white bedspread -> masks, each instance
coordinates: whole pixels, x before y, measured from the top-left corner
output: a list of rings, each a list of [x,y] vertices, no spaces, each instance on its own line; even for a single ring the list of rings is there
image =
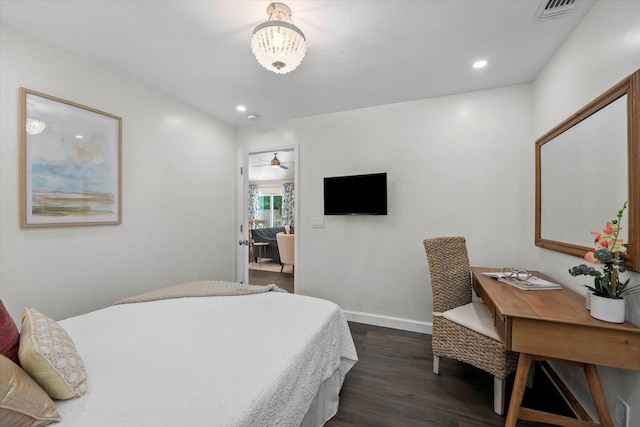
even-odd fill
[[[88,371],[88,392],[81,398],[57,403],[62,419],[61,426],[299,426],[320,385],[340,368],[346,373],[358,358],[344,315],[338,306],[326,300],[284,293],[269,292],[255,295],[220,297],[185,298],[114,306],[59,322],[73,339]]]

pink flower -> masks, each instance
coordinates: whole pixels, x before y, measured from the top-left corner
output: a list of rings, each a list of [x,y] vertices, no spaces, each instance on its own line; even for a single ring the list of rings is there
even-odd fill
[[[605,229],[603,232],[603,233],[608,235],[611,236],[615,234],[616,234],[617,228],[612,222],[607,222]]]
[[[624,247],[622,239],[616,239],[617,236],[622,228],[610,221],[606,225],[605,229],[601,232],[591,231],[591,233],[594,237],[595,250],[600,250],[598,249],[607,250],[613,252],[619,252],[626,253],[626,247]]]
[[[603,238],[598,242],[597,242],[599,247],[596,249],[602,249],[609,250],[609,245],[610,241],[605,238]]]
[[[588,262],[596,264],[599,264],[600,262],[599,260],[594,257],[595,251],[595,249],[593,249],[591,250],[585,254],[584,259]]]
[[[627,247],[623,245],[623,239],[617,239],[613,244],[610,250],[613,252],[627,253]]]

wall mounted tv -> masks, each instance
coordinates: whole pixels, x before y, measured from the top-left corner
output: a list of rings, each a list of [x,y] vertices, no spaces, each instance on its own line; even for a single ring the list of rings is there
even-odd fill
[[[377,173],[375,174],[329,177],[324,177],[324,215],[387,215],[387,173]]]

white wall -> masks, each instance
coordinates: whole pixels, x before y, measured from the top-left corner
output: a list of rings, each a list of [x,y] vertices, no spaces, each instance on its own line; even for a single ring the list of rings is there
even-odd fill
[[[397,317],[418,323],[431,321],[431,298],[422,238],[441,235],[466,235],[472,265],[502,266],[510,265],[541,270],[582,292],[579,278],[572,278],[566,271],[580,259],[534,247],[534,140],[640,66],[640,2],[598,2],[533,84],[318,116],[238,129],[238,144],[254,152],[282,144],[300,143],[299,215],[298,234],[297,292],[332,299],[346,310],[365,313],[369,321],[377,316]],[[389,216],[374,217],[325,217],[325,229],[311,229],[311,217],[322,216],[322,177],[383,171],[389,173]],[[618,394],[632,406],[631,426],[640,426],[640,374],[622,370],[599,368],[610,407]],[[595,416],[582,372],[556,364],[561,374],[587,409]],[[640,297],[631,298],[626,318],[640,325]],[[636,283],[640,275],[633,274]]]
[[[112,304],[116,299],[156,287],[201,278],[235,279],[235,252],[233,226],[235,222],[235,129],[229,125],[98,67],[77,57],[36,40],[3,24],[0,36],[0,119],[2,124],[0,132],[0,296],[15,319],[19,320],[23,306],[33,307],[56,319],[75,315]],[[18,215],[19,90],[21,86],[66,99],[123,117],[122,148],[123,224],[117,226],[71,227],[36,229],[20,229]]]
[[[534,133],[537,138],[640,67],[640,1],[598,1],[552,59],[534,81]],[[631,406],[632,413],[630,426],[640,427],[640,373],[599,367],[609,407],[613,408],[617,394]],[[531,250],[531,256],[536,259],[540,269],[565,282],[580,285],[585,281],[580,278],[571,278],[566,271],[578,262],[577,258],[534,247],[530,244],[526,247]],[[556,363],[560,374],[577,394],[578,398],[594,413],[587,386],[580,371]],[[640,294],[627,299],[627,319],[640,326]],[[632,283],[640,283],[640,274],[632,274]],[[613,156],[609,161],[613,163],[617,160]],[[615,209],[610,215],[615,215]]]
[[[567,283],[573,281],[566,271],[578,259],[534,247],[534,139],[640,66],[640,2],[598,2],[532,85],[517,86],[248,127],[237,130],[237,143],[250,151],[300,144],[299,202],[297,292],[331,299],[347,310],[379,316],[392,316],[418,323],[431,321],[431,296],[422,239],[435,235],[466,235],[472,265],[508,265],[540,269]],[[3,25],[0,36],[0,295],[16,318],[24,305],[35,307],[57,319],[105,306],[121,296],[192,278],[233,278],[234,263],[235,165],[234,130],[225,124],[66,53],[36,41]],[[119,226],[23,230],[18,227],[18,89],[20,85],[123,116],[123,224]],[[311,229],[311,217],[322,216],[322,177],[382,171],[389,173],[389,215],[378,217],[326,217],[324,229]],[[609,404],[620,394],[632,407],[632,427],[640,426],[640,374],[600,368]],[[591,406],[580,372],[561,366],[561,374],[587,406]],[[640,302],[635,297],[626,316],[640,325]]]
[[[284,144],[300,143],[298,222],[296,229],[299,256],[296,267],[298,293],[330,299],[349,311],[402,318],[415,322],[431,322],[431,297],[426,258],[422,244],[424,238],[447,235],[463,235],[467,237],[471,263],[478,265],[508,265],[529,266],[520,256],[527,226],[523,221],[524,210],[533,209],[530,199],[533,177],[532,111],[530,84],[453,96],[323,115],[238,129],[238,144],[253,152]],[[388,216],[325,216],[325,228],[311,228],[311,218],[323,215],[323,177],[375,172],[388,172]]]

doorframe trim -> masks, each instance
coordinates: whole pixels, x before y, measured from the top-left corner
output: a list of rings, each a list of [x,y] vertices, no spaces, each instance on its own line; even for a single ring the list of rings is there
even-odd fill
[[[239,241],[248,240],[248,230],[244,226],[240,232],[240,225],[244,224],[248,224],[247,201],[243,195],[248,194],[248,159],[246,150],[237,150],[236,159],[239,168],[236,172],[236,189],[237,193],[236,206],[237,211],[236,216],[236,229],[234,243],[239,246],[235,246],[236,252],[236,281],[244,283],[248,282],[248,247],[244,250],[239,249],[244,245],[239,245]]]
[[[294,201],[295,205],[294,212],[294,225],[295,229],[294,248],[294,257],[296,265],[299,267],[299,233],[300,229],[299,224],[299,160],[299,143],[292,144],[284,144],[264,146],[248,148],[240,151],[243,154],[242,163],[246,169],[246,185],[243,186],[241,195],[239,198],[238,205],[243,204],[243,211],[241,220],[243,224],[248,224],[248,212],[247,208],[249,175],[248,164],[249,155],[271,152],[289,151],[293,151],[294,165]],[[298,273],[294,277],[294,293],[297,292]],[[245,259],[245,274],[248,280],[248,263]],[[296,267],[296,274],[301,270]],[[238,271],[240,267],[238,263],[237,267]]]

